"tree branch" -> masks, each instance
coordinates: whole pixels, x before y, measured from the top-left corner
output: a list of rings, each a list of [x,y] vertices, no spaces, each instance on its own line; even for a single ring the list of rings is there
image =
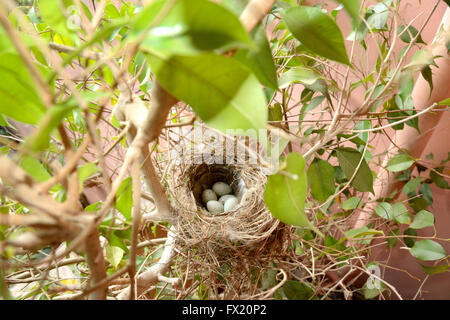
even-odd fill
[[[167,237],[164,250],[160,259],[156,264],[152,266],[146,271],[138,276],[136,280],[136,284],[137,298],[146,291],[153,285],[159,281],[160,277],[164,275],[168,270],[171,264],[172,259],[175,253],[175,239],[174,228],[172,227],[169,231]],[[129,287],[120,292],[116,299],[123,300],[128,299],[130,292],[130,287]]]
[[[244,26],[249,33],[264,17],[269,11],[277,0],[251,0],[241,14],[240,17],[241,22]]]

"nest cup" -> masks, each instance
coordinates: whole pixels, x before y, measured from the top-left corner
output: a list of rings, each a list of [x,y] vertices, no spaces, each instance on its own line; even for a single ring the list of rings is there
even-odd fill
[[[172,205],[178,217],[176,227],[179,240],[190,246],[197,246],[207,243],[209,247],[213,244],[223,245],[227,242],[231,242],[235,245],[251,246],[266,240],[278,226],[279,221],[272,216],[264,204],[264,190],[267,178],[259,164],[251,164],[243,158],[234,157],[233,161],[211,161],[212,151],[229,144],[209,139],[204,139],[193,148],[190,144],[179,144],[182,150],[169,160],[168,177],[168,191],[170,195]],[[202,191],[211,188],[214,182],[223,181],[230,185],[233,193],[239,200],[239,206],[234,210],[218,214],[212,214],[208,212],[201,198]],[[235,146],[239,138],[225,137],[225,139],[232,139]],[[220,151],[220,158],[224,157],[224,153]],[[256,153],[256,157],[262,157]],[[215,144],[211,149],[211,144]]]

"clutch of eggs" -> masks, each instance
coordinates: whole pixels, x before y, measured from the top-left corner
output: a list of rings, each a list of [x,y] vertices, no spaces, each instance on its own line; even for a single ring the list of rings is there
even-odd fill
[[[227,183],[219,181],[213,184],[212,189],[205,189],[202,193],[202,199],[205,204],[207,209],[210,213],[215,214],[231,211],[236,209],[239,205],[239,201],[235,195],[229,194],[232,192],[232,188]],[[218,196],[220,197],[218,200]]]

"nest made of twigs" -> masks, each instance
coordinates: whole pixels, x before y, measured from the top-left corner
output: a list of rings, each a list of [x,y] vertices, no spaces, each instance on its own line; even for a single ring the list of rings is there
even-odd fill
[[[264,192],[267,176],[261,168],[260,161],[251,164],[246,159],[235,157],[231,164],[229,159],[223,163],[219,161],[211,161],[211,151],[226,145],[223,141],[206,141],[210,135],[204,135],[204,139],[188,152],[180,152],[170,160],[167,175],[168,192],[170,196],[172,205],[178,217],[177,233],[184,243],[189,246],[196,246],[208,242],[209,245],[222,246],[227,242],[231,242],[235,245],[253,246],[266,240],[278,226],[279,221],[272,216],[264,203]],[[217,181],[225,181],[231,186],[240,203],[237,209],[219,214],[210,214],[204,206],[200,197],[203,190],[209,188]],[[179,145],[180,148],[191,148],[191,144]],[[211,143],[221,143],[212,148]],[[238,139],[234,137],[225,137],[225,139]],[[206,162],[199,159],[210,159]],[[255,157],[261,157],[257,153]]]
[[[246,297],[253,291],[252,270],[266,268],[274,256],[278,256],[286,251],[289,228],[274,218],[266,207],[264,201],[264,193],[268,170],[264,166],[263,154],[251,149],[248,138],[224,135],[217,139],[218,132],[203,128],[196,129],[204,131],[200,141],[192,142],[196,134],[184,135],[176,145],[178,151],[171,155],[165,173],[168,195],[178,220],[175,224],[176,246],[180,257],[174,269],[183,274],[187,272],[196,277],[200,276],[204,284],[214,292],[223,294],[229,298]],[[235,210],[218,214],[209,213],[201,198],[202,191],[209,188],[217,181],[223,181],[230,185],[240,204]],[[233,158],[227,157],[230,146],[234,149]],[[247,152],[236,152],[241,146]]]

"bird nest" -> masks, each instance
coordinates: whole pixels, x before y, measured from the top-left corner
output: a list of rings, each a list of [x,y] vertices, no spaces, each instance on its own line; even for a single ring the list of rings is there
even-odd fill
[[[210,246],[222,246],[229,242],[236,246],[254,246],[267,240],[278,226],[280,222],[273,217],[264,204],[264,192],[267,176],[261,167],[263,160],[258,152],[250,150],[243,139],[221,135],[218,140],[219,132],[203,130],[201,141],[196,141],[193,147],[191,143],[178,145],[180,152],[170,159],[167,175],[168,190],[172,205],[178,217],[177,232],[180,240],[189,246],[198,246],[206,243]],[[230,185],[240,204],[235,210],[217,214],[209,213],[201,199],[202,191],[209,188],[217,181],[223,181]],[[234,149],[233,156],[229,157],[229,153],[226,146],[230,146]],[[238,152],[240,144],[242,152]]]
[[[282,255],[287,248],[289,228],[271,215],[264,202],[264,192],[268,172],[263,153],[252,147],[251,138],[223,135],[213,130],[201,127],[189,134],[180,135],[182,141],[177,141],[176,150],[171,154],[166,173],[167,191],[178,221],[175,224],[176,246],[179,257],[172,270],[177,274],[190,274],[189,278],[201,281],[211,291],[229,298],[237,298],[248,297],[254,285],[253,281],[252,270],[263,270],[271,262],[273,257]],[[202,199],[202,190],[211,189],[213,184],[220,181],[225,182],[232,188],[232,193],[239,199],[239,206],[231,211],[215,214],[209,213]],[[198,132],[202,133],[200,138],[195,136]]]

